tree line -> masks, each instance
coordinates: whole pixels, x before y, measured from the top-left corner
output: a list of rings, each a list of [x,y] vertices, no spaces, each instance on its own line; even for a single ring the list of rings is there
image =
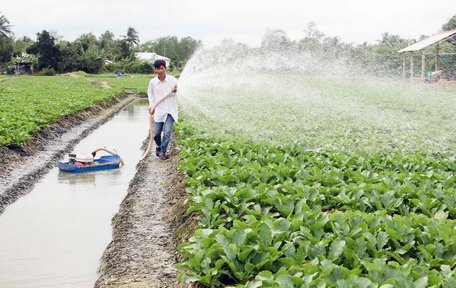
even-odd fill
[[[388,33],[383,33],[380,40],[375,44],[369,44],[365,42],[361,44],[347,43],[341,41],[339,37],[335,37],[327,36],[322,32],[318,30],[315,22],[310,22],[304,30],[305,37],[299,40],[290,40],[283,30],[272,30],[267,32],[263,37],[261,47],[264,50],[276,50],[281,51],[285,50],[297,52],[304,52],[310,54],[312,58],[319,60],[322,65],[326,63],[343,62],[346,66],[350,67],[354,70],[358,69],[371,75],[385,77],[401,77],[403,72],[402,69],[403,60],[402,55],[398,51],[428,37],[429,36],[423,35],[418,39],[406,39],[399,36]],[[439,44],[439,53],[442,55],[438,58],[434,56],[435,52],[435,47],[430,47],[425,50],[426,57],[426,71],[432,71],[437,61],[439,69],[443,70],[445,75],[451,78],[456,78],[456,55],[449,55],[451,53],[456,54],[456,37],[452,43],[444,42]],[[421,53],[415,53],[414,56],[414,74],[418,76],[421,72]],[[441,30],[448,31],[456,29],[456,14],[446,23],[442,25]],[[407,64],[410,62],[407,54]],[[409,75],[409,69],[405,72]]]
[[[89,73],[112,72],[122,70],[128,73],[150,73],[154,71],[150,63],[138,61],[133,54],[137,52],[154,52],[171,59],[171,69],[182,69],[195,50],[202,45],[202,41],[187,37],[179,39],[174,36],[161,37],[157,39],[140,43],[138,33],[134,28],[129,27],[125,35],[116,38],[112,32],[106,31],[98,37],[91,33],[82,34],[72,42],[67,41],[53,33],[44,30],[37,34],[37,39],[33,40],[27,37],[15,38],[9,22],[4,15],[0,15],[0,68],[26,60],[32,63],[35,69],[43,73],[68,72],[81,70]],[[364,71],[381,76],[402,76],[402,56],[397,51],[427,37],[422,35],[419,39],[405,39],[399,36],[388,33],[382,34],[381,39],[374,44],[363,43],[359,44],[342,42],[338,37],[327,36],[316,28],[316,23],[310,22],[304,30],[305,37],[298,40],[290,40],[283,30],[272,30],[265,33],[261,44],[261,48],[272,50],[286,50],[303,51],[322,61],[344,60],[354,67],[362,67]],[[456,56],[445,55],[441,59],[433,58],[427,61],[427,69],[432,70],[436,61],[440,62],[438,66],[445,70],[446,74],[456,74]],[[456,14],[448,22],[443,24],[441,30],[446,31],[456,29]],[[443,54],[456,52],[455,46],[448,43],[442,43],[439,49]],[[246,45],[240,44],[239,49],[248,49]],[[420,62],[420,55],[416,55],[416,63]],[[27,59],[22,58],[25,51]],[[416,65],[417,72],[421,68]]]
[[[138,32],[132,27],[128,28],[125,35],[116,38],[112,32],[107,31],[97,37],[92,33],[84,33],[71,42],[63,39],[54,33],[44,30],[38,33],[35,41],[27,37],[15,38],[9,22],[5,16],[0,14],[0,69],[7,70],[11,65],[25,62],[32,63],[34,70],[44,74],[62,73],[76,71],[84,71],[88,73],[113,72],[121,70],[127,73],[153,73],[153,67],[151,63],[136,60],[135,52],[153,52],[171,59],[170,69],[182,69],[186,62],[197,48],[202,45],[201,41],[188,37],[179,38],[172,36],[163,37],[140,44]]]

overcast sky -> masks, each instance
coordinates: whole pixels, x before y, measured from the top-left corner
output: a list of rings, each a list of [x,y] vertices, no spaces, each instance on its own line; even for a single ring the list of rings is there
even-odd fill
[[[28,36],[36,41],[36,33],[44,30],[53,31],[66,40],[72,41],[81,34],[91,32],[98,36],[107,30],[113,32],[116,38],[126,33],[128,27],[133,27],[138,31],[141,42],[164,36],[190,37],[201,40],[205,46],[214,46],[227,37],[253,46],[259,45],[263,34],[269,29],[283,29],[291,40],[305,37],[303,31],[311,20],[317,23],[317,28],[327,36],[338,36],[342,41],[360,43],[365,42],[374,43],[381,38],[382,33],[386,32],[406,38],[418,39],[420,35],[431,35],[438,32],[443,24],[456,14],[456,0],[315,0],[311,1],[301,0],[229,0],[125,0],[62,0],[56,1],[44,0],[36,1],[14,0],[5,0],[0,7],[0,12],[9,20],[16,37]]]

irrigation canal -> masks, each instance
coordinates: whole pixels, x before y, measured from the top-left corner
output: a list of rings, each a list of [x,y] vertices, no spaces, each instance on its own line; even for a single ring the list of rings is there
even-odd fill
[[[131,103],[110,120],[101,126],[77,144],[73,151],[87,154],[100,147],[115,149],[125,162],[125,166],[119,169],[100,171],[83,174],[60,173],[56,166],[37,183],[31,192],[8,207],[0,217],[0,288],[27,287],[94,287],[102,253],[111,240],[112,233],[111,219],[118,210],[120,204],[127,192],[129,182],[136,172],[136,166],[142,153],[141,145],[148,132],[147,100],[141,99]]]

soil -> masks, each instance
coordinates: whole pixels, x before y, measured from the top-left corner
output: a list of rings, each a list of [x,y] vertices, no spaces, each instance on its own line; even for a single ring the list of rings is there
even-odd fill
[[[174,265],[179,261],[177,246],[188,239],[196,224],[196,217],[187,217],[185,213],[186,209],[186,196],[182,173],[177,171],[178,151],[174,138],[170,145],[170,158],[164,161],[158,158],[152,153],[137,165],[137,173],[131,181],[125,198],[121,204],[118,213],[112,218],[113,232],[113,239],[106,249],[102,257],[99,270],[99,277],[94,287],[138,288],[143,287],[191,287],[176,280],[178,272]],[[82,112],[54,123],[34,135],[32,140],[23,145],[0,146],[0,215],[8,205],[32,190],[34,184],[66,153],[70,152],[80,139],[85,137],[93,130],[108,120],[124,107],[136,98],[132,93],[127,93]]]
[[[186,232],[176,237],[175,232],[189,231],[187,224],[193,222],[185,216],[186,207],[185,202],[186,197],[184,187],[182,173],[177,171],[178,150],[173,140],[170,145],[170,158],[164,161],[157,157],[152,153],[137,165],[137,173],[130,183],[127,195],[123,201],[118,212],[113,219],[113,239],[103,254],[100,270],[100,277],[96,283],[95,287],[114,287],[118,288],[149,287],[190,287],[182,283],[179,283],[176,279],[178,272],[175,266],[179,261],[176,251],[178,244],[187,239]]]

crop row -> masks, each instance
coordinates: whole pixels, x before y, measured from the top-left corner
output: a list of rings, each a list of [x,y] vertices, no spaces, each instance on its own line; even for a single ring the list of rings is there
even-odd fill
[[[185,271],[180,278],[186,281],[197,281],[206,285],[236,285],[240,287],[380,287],[403,287],[456,286],[456,213],[455,208],[456,168],[454,155],[423,154],[405,155],[398,153],[390,155],[374,155],[307,151],[297,146],[279,148],[245,142],[222,142],[193,135],[184,127],[180,131],[184,136],[180,141],[182,159],[179,166],[186,174],[186,183],[191,202],[188,212],[198,212],[200,224],[189,242],[181,247],[181,252],[188,260],[180,266]]]
[[[200,143],[200,147],[205,144],[206,154],[195,157],[188,157],[183,163],[188,177],[187,183],[197,191],[189,188],[190,194],[199,194],[210,189],[211,195],[226,194],[223,190],[227,187],[235,187],[237,191],[246,190],[251,194],[250,198],[255,199],[262,204],[269,204],[286,201],[294,203],[302,198],[323,210],[357,210],[365,212],[374,212],[382,209],[391,214],[407,215],[417,213],[432,217],[438,210],[447,213],[451,219],[456,219],[456,196],[454,192],[456,187],[456,162],[453,155],[431,155],[427,157],[416,155],[405,156],[400,154],[390,155],[379,155],[368,158],[358,155],[345,156],[341,154],[328,154],[312,151],[303,151],[297,147],[291,148],[273,148],[252,144],[245,148],[227,144],[214,144]],[[280,211],[284,217],[293,212],[292,206],[289,210],[283,207]],[[284,207],[292,205],[283,203]],[[252,199],[243,199],[248,202]]]

